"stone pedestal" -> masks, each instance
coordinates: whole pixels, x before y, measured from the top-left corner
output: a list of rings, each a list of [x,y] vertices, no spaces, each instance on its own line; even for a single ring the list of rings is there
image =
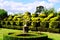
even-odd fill
[[[28,33],[28,26],[26,25],[24,25],[23,29],[23,33]]]

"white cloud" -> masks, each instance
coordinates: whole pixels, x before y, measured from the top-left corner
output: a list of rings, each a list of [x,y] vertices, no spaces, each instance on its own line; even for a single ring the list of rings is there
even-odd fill
[[[26,12],[24,11],[34,12],[36,9],[36,7],[41,5],[47,8],[49,8],[53,7],[53,4],[52,3],[48,3],[44,1],[39,1],[41,2],[37,1],[36,1],[32,3],[25,4],[21,2],[8,1],[6,1],[0,0],[0,8],[2,8],[8,11],[8,13],[9,11],[11,15],[11,12]]]
[[[47,1],[56,3],[60,2],[60,0],[49,0]]]
[[[58,13],[60,10],[60,8],[58,8],[57,11]]]

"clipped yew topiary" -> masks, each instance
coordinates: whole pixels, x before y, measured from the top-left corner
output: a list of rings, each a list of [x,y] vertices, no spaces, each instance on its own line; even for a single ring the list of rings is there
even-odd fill
[[[40,22],[40,27],[47,28],[49,28],[49,21],[44,21],[46,22]]]
[[[49,28],[57,28],[58,26],[59,21],[53,21],[49,23]]]
[[[44,34],[32,33],[25,33],[27,34],[23,33],[18,34],[20,33],[8,33],[8,35],[4,35],[3,40],[47,40],[47,36],[48,35]]]

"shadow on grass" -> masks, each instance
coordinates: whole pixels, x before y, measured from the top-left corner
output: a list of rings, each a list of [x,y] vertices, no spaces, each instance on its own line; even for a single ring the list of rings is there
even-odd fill
[[[52,40],[54,39],[48,38],[48,40]]]

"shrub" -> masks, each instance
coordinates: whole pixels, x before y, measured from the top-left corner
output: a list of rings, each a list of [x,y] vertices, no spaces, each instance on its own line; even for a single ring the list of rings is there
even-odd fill
[[[7,25],[11,25],[11,24],[8,20]]]
[[[50,32],[56,33],[60,33],[60,29],[50,28],[48,28],[47,31]]]
[[[14,16],[12,20],[15,21],[17,20],[17,16]]]
[[[13,25],[16,25],[16,22],[13,22]]]
[[[19,22],[19,26],[23,26],[23,22]]]
[[[7,21],[7,18],[4,18],[4,21]]]
[[[38,21],[34,21],[36,22],[32,22],[32,26],[35,27],[39,27],[40,26],[40,22]]]
[[[12,21],[12,16],[10,16],[6,19],[9,21]]]
[[[1,24],[2,25],[7,25],[7,21],[1,21],[0,25]]]
[[[37,27],[38,31],[48,32],[47,31],[48,28],[38,27],[38,29]],[[34,28],[30,28],[31,31],[36,31],[36,30],[35,26]]]
[[[57,28],[58,26],[58,21],[54,21],[49,23],[49,28]]]
[[[41,23],[42,22],[44,18],[40,18]]]
[[[32,14],[32,17],[38,17],[38,14]]]
[[[46,14],[42,13],[41,14],[40,12],[39,17],[44,18],[46,17]]]
[[[40,22],[40,27],[47,28],[49,27],[49,21],[45,21],[47,22]]]
[[[1,22],[0,20],[0,29],[2,27]]]
[[[32,17],[31,20],[34,21],[40,21],[40,18],[38,17]]]
[[[3,22],[2,22],[4,26],[5,24],[4,20]]]
[[[59,16],[55,16],[57,17],[52,18],[49,20],[50,22],[53,21],[59,21],[56,19],[59,19]]]
[[[2,40],[47,40],[47,36],[48,35],[44,34],[33,33],[29,34],[31,33],[25,34],[19,33],[21,34],[13,33],[7,33],[10,35],[4,35],[3,37],[4,39]]]
[[[58,24],[57,28],[60,28],[60,22],[58,22]]]
[[[31,22],[29,21],[25,24],[27,24],[27,26],[31,26]]]
[[[48,14],[48,17],[44,18],[43,21],[44,23],[44,21],[48,21],[55,16],[54,15],[52,12],[49,16]]]

